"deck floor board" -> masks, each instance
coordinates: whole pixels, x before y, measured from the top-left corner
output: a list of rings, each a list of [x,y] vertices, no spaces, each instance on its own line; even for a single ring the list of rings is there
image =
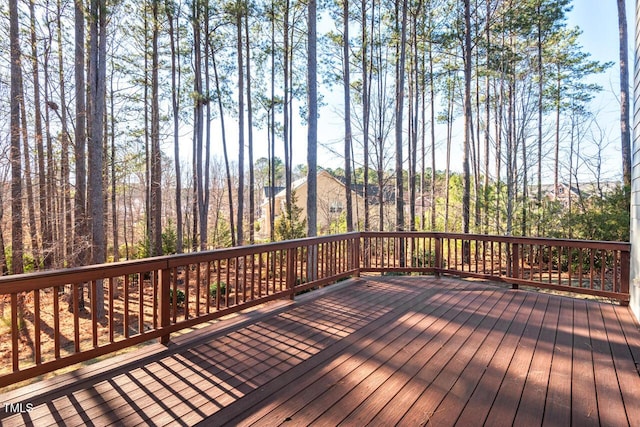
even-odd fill
[[[64,378],[43,381],[41,395],[33,384],[27,391],[0,395],[1,403],[15,395],[36,406],[29,413],[11,414],[0,406],[0,425],[96,425],[181,425],[332,426],[395,425],[559,425],[640,425],[640,329],[628,308],[593,301],[505,288],[482,282],[424,276],[368,277],[299,297],[295,303],[264,311],[252,321],[225,328],[223,321],[195,338],[143,357],[119,360],[109,372],[101,361],[92,380],[90,365],[82,369],[82,380],[75,384]],[[50,381],[60,381],[66,388],[57,388]]]

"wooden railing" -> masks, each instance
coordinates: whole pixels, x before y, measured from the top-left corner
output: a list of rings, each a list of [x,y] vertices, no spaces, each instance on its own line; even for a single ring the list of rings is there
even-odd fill
[[[0,388],[48,372],[155,339],[167,344],[171,333],[276,299],[292,298],[298,293],[365,272],[429,274],[474,277],[510,283],[563,290],[613,298],[624,304],[629,302],[629,244],[619,243],[416,232],[363,232],[266,244],[37,273],[0,278],[0,335],[7,339],[0,341]]]
[[[362,232],[362,249],[361,272],[409,273],[416,272],[453,275],[463,277],[473,277],[509,283],[515,286],[524,285],[610,298],[627,305],[629,301],[629,263],[630,243],[575,240],[445,233],[415,232]]]
[[[359,233],[274,243],[92,266],[57,271],[0,277],[0,334],[12,339],[0,348],[0,388],[35,376],[154,339],[167,343],[171,333],[276,299],[291,298],[297,293],[358,274]],[[99,313],[98,298],[93,298],[101,288],[104,294],[103,315]],[[83,308],[81,301],[89,301]]]

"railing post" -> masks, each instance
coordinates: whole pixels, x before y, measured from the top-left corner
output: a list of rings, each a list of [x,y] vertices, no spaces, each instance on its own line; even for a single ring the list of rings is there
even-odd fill
[[[621,287],[620,291],[622,294],[629,295],[630,291],[630,253],[627,251],[621,251],[620,262],[621,263],[620,270],[621,275],[620,280]],[[627,305],[630,303],[627,301],[623,301],[621,305]]]
[[[290,293],[290,299],[294,301],[295,291],[295,280],[296,274],[295,269],[296,265],[295,260],[295,251],[298,249],[294,247],[295,248],[288,248],[286,256],[286,286]]]
[[[170,276],[170,270],[167,265],[166,267],[160,270],[160,306],[159,308],[160,324],[161,329],[170,325],[170,309],[171,305],[170,296],[170,287],[171,283]],[[170,334],[160,336],[160,342],[164,345],[169,344]]]
[[[443,250],[442,245],[442,238],[440,237],[436,237],[435,240],[435,261],[434,259],[435,265],[434,264],[435,272],[435,277],[439,277],[441,276],[442,264],[442,260],[443,256],[442,251]]]
[[[512,243],[511,246],[511,278],[519,278],[519,245],[516,243]],[[518,289],[519,285],[516,283],[512,283],[512,289]]]

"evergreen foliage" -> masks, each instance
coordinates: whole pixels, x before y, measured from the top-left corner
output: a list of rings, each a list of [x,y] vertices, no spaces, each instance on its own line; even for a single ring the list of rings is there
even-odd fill
[[[276,240],[281,241],[302,238],[306,236],[306,220],[301,220],[302,209],[297,204],[297,197],[293,191],[292,196],[292,203],[289,209],[285,208],[284,213],[278,217],[275,223],[275,232]]]

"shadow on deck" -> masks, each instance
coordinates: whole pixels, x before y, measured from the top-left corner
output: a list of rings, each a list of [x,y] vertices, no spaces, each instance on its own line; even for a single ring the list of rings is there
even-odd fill
[[[0,396],[0,423],[4,425],[198,425],[309,425],[475,425],[640,425],[640,329],[627,307],[536,292],[518,291],[479,282],[423,276],[398,276],[355,279],[303,295],[293,303],[277,303],[175,340],[168,348],[156,345],[45,381]]]

